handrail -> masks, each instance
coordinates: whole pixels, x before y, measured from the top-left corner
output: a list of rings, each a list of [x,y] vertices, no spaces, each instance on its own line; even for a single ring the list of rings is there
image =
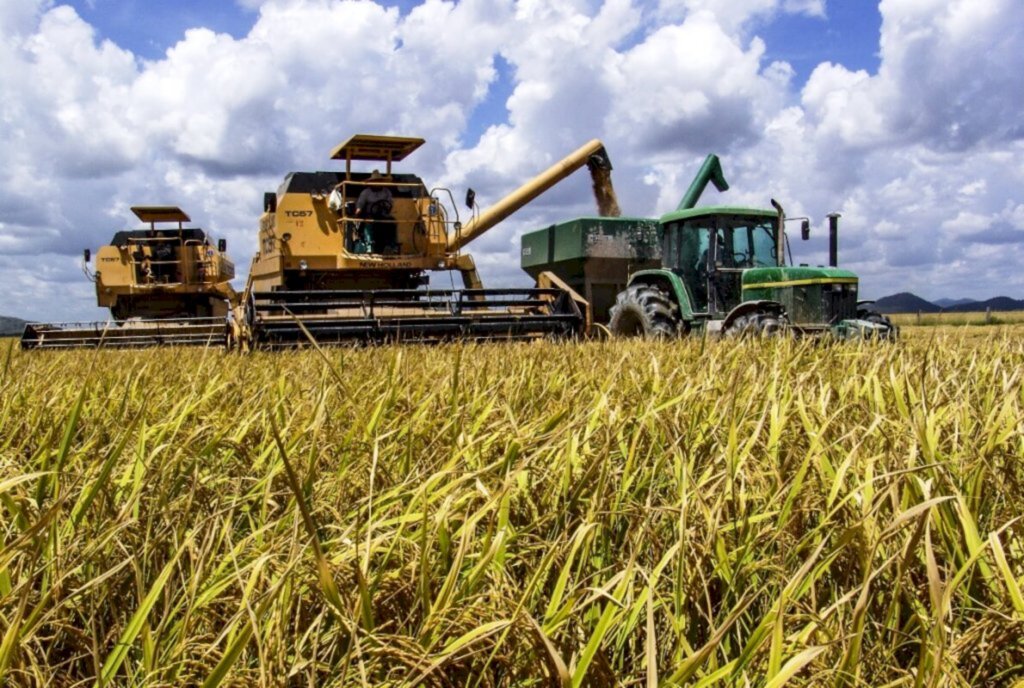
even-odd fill
[[[177,241],[180,245],[186,241],[195,241],[193,240],[185,240],[180,237],[162,237],[159,236],[155,237],[129,237],[125,239],[129,243],[161,242],[168,242]]]

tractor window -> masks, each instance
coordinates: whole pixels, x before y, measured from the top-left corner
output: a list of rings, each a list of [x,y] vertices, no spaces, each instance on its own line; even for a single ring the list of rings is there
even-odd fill
[[[770,220],[753,221],[747,218],[734,218],[723,223],[724,227],[719,230],[717,259],[722,266],[733,268],[746,268],[776,266],[775,228],[774,222]]]
[[[712,217],[692,219],[684,222],[679,233],[679,271],[691,294],[695,311],[702,312],[707,311],[708,265],[711,233],[714,221]]]
[[[733,267],[743,268],[751,267],[752,262],[751,258],[750,233],[748,227],[738,226],[732,229],[732,251],[726,258],[731,258]]]
[[[679,223],[670,223],[665,228],[663,239],[663,249],[662,253],[664,266],[672,270],[678,270],[681,268],[680,261],[680,252],[679,248],[680,240],[680,227]]]
[[[731,268],[736,267],[736,262],[734,259],[733,240],[733,230],[724,226],[720,226],[717,230],[717,235],[715,245],[715,264],[722,267]]]
[[[710,234],[714,224],[714,217],[704,217],[666,224],[664,228],[662,265],[681,276],[692,298],[694,309],[699,313],[707,310],[708,255],[710,244]]]
[[[768,267],[777,265],[776,255],[775,226],[773,221],[768,221],[748,228],[751,247],[750,255],[753,267]]]

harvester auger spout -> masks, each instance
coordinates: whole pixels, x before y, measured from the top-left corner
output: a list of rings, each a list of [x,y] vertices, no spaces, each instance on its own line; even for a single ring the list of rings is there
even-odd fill
[[[316,343],[341,343],[351,341],[411,341],[513,339],[574,336],[586,328],[585,304],[554,282],[530,288],[484,289],[471,255],[460,252],[466,245],[578,169],[588,165],[597,178],[607,176],[611,165],[600,141],[589,142],[462,225],[453,196],[447,189],[429,189],[418,175],[393,173],[392,164],[403,160],[425,142],[420,138],[356,135],[334,149],[331,158],[346,162],[342,172],[292,172],[276,193],[266,194],[260,225],[260,249],[253,262],[250,282],[242,302],[243,331],[254,346],[271,348]],[[429,272],[459,272],[464,288],[440,289],[429,286]],[[352,171],[352,161],[376,161],[381,167],[369,173]],[[600,186],[614,200],[609,181]]]
[[[110,243],[97,250],[94,274],[86,271],[96,286],[97,306],[110,308],[112,319],[106,322],[32,323],[26,325],[21,341],[22,349],[57,349],[109,347],[134,348],[169,345],[182,346],[228,346],[233,328],[227,317],[228,309],[239,300],[230,284],[235,266],[226,256],[226,242],[222,239],[214,245],[202,229],[184,226],[191,218],[175,206],[136,206],[131,210],[148,228],[116,232]],[[91,251],[85,250],[85,264],[90,263]]]
[[[593,175],[612,169],[610,160],[601,141],[595,138],[579,148],[509,194],[468,222],[457,231],[448,235],[448,248],[453,251],[459,250],[558,183],[585,165],[590,166]],[[613,211],[602,210],[601,215],[618,215],[617,202]],[[598,203],[602,205],[602,200],[599,196]]]

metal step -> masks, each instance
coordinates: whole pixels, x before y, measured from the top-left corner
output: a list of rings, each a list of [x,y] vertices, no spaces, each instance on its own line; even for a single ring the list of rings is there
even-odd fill
[[[124,348],[140,348],[160,346],[226,346],[228,341],[228,324],[226,318],[187,318],[189,319],[131,320],[120,323],[112,322],[27,323],[21,339],[21,348],[26,349]]]

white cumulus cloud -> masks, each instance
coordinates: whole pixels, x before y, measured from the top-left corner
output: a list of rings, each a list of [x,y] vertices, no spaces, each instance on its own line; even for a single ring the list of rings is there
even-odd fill
[[[622,208],[629,214],[656,215],[674,207],[706,152],[721,154],[732,189],[716,201],[764,206],[775,196],[791,215],[810,215],[816,229],[811,243],[793,242],[798,261],[823,262],[825,213],[842,212],[841,260],[861,273],[867,295],[912,290],[927,296],[991,296],[997,290],[1023,296],[1024,225],[1024,5],[1017,0],[883,0],[878,70],[853,69],[826,55],[803,84],[788,64],[766,60],[769,49],[757,28],[791,14],[828,18],[825,0],[663,0],[656,4],[626,0],[428,0],[407,10],[354,0],[238,0],[252,15],[252,29],[237,38],[199,27],[173,38],[165,55],[147,61],[102,36],[70,7],[51,0],[5,0],[0,9],[0,282],[9,299],[0,312],[43,318],[96,315],[90,284],[79,274],[80,249],[94,248],[131,222],[130,204],[180,204],[202,225],[228,238],[230,251],[243,273],[253,250],[262,193],[275,188],[288,170],[329,168],[329,148],[353,133],[421,135],[430,142],[402,167],[459,193],[471,184],[484,207],[587,140],[598,136],[609,149]],[[581,171],[472,245],[486,281],[506,283],[525,280],[518,268],[517,236],[530,229],[594,211],[586,173]]]

